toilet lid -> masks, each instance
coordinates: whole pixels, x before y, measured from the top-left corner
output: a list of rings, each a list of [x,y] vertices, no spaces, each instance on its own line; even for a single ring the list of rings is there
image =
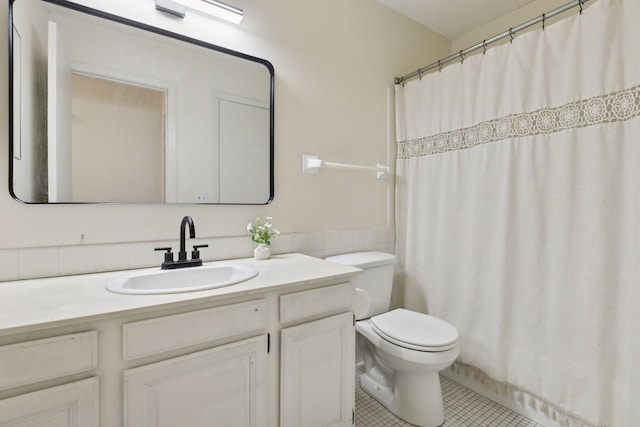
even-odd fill
[[[404,309],[397,309],[372,317],[370,321],[371,326],[380,336],[389,341],[400,346],[421,351],[444,351],[453,348],[457,344],[458,332],[455,327],[445,321],[432,316]]]

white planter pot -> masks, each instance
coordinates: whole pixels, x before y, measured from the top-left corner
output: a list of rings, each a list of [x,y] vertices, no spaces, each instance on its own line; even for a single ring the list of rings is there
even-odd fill
[[[258,244],[258,245],[254,250],[254,258],[257,260],[262,260],[269,259],[271,254],[270,247],[269,245],[263,244]]]

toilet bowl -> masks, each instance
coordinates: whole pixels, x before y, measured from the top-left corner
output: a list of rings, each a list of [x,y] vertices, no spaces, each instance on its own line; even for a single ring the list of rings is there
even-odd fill
[[[361,252],[330,257],[326,260],[364,269],[353,280],[356,290],[355,300],[357,341],[358,348],[364,360],[365,369],[360,378],[361,388],[403,420],[422,427],[436,427],[445,422],[439,372],[452,364],[459,355],[458,333],[454,326],[436,317],[404,309],[389,310],[395,256],[380,252]]]
[[[413,424],[424,427],[433,427],[441,425],[444,421],[444,413],[439,373],[453,363],[459,355],[457,340],[458,334],[454,327],[437,318],[403,309],[397,309],[368,319],[356,322],[358,344],[365,363],[365,371],[360,378],[361,388],[399,417]],[[391,332],[387,330],[381,331],[377,324],[388,316],[393,315],[393,321],[402,324],[406,322],[415,322],[417,315],[424,316],[423,320],[412,326],[426,328],[420,333],[408,338],[400,330]],[[436,334],[430,335],[431,327],[436,329]],[[420,336],[420,345],[413,339]]]

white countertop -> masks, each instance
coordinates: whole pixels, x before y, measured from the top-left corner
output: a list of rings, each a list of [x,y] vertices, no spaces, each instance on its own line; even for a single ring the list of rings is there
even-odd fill
[[[309,284],[330,279],[346,279],[361,270],[356,268],[329,262],[316,258],[299,254],[276,255],[267,260],[256,261],[252,258],[205,263],[209,265],[234,263],[255,266],[260,271],[257,277],[235,285],[204,291],[159,295],[123,295],[110,292],[105,289],[106,284],[113,278],[145,270],[159,270],[160,267],[140,270],[134,270],[7,282],[0,282],[0,336],[40,329],[94,320],[132,312],[141,312],[205,302],[221,298],[244,296],[300,284]]]

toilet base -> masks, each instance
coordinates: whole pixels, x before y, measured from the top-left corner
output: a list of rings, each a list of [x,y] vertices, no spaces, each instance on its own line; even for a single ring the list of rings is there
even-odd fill
[[[442,425],[444,421],[444,413],[439,373],[415,374],[407,374],[396,371],[394,387],[388,387],[380,385],[365,372],[360,377],[361,388],[397,416],[406,421],[420,427],[436,427]]]
[[[444,423],[444,412],[439,372],[450,366],[460,354],[459,346],[455,345],[442,351],[420,351],[403,347],[385,340],[373,330],[370,321],[363,320],[356,323],[358,346],[364,359],[365,371],[361,376],[361,388],[402,419],[421,427],[437,427]]]

